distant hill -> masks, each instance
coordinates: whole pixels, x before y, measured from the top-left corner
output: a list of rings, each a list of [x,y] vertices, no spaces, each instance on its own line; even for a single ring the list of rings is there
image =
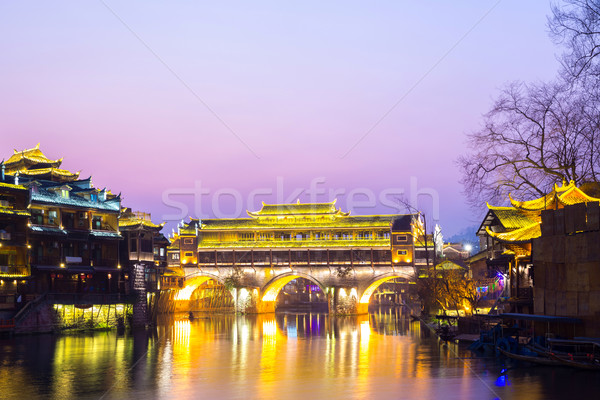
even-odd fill
[[[476,232],[479,226],[475,225],[464,228],[456,234],[450,237],[444,237],[444,242],[456,243],[471,244],[472,248],[471,254],[475,254],[479,252],[479,239],[476,235]]]

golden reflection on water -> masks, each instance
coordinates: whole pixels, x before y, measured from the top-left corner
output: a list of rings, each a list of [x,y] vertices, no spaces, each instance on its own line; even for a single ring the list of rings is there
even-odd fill
[[[456,344],[441,345],[417,322],[412,322],[397,311],[388,310],[367,316],[335,318],[320,314],[276,314],[245,316],[233,315],[199,316],[193,320],[162,321],[155,333],[143,331],[118,336],[115,332],[20,339],[14,343],[34,343],[31,350],[25,346],[4,344],[8,352],[0,353],[0,397],[75,399],[86,398],[147,398],[183,399],[187,398],[242,399],[332,398],[351,399],[384,398],[478,398],[491,399],[497,397],[490,387],[498,391],[503,399],[510,399],[517,392],[493,386],[497,376],[485,374],[485,361],[476,361],[477,376],[468,363],[459,359]],[[540,379],[531,378],[519,387],[518,394],[533,400],[547,397]]]

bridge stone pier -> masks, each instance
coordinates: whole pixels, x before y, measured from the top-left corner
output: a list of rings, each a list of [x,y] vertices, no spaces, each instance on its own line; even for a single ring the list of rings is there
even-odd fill
[[[324,266],[270,267],[195,267],[182,267],[178,269],[183,281],[179,288],[171,288],[172,298],[176,304],[175,308],[181,311],[186,307],[177,306],[178,302],[183,303],[190,300],[193,294],[203,283],[212,280],[228,287],[232,297],[235,311],[239,313],[275,313],[277,296],[286,284],[297,278],[304,278],[319,286],[322,292],[326,293],[330,315],[354,315],[367,313],[370,297],[381,284],[392,279],[401,278],[410,281],[414,280],[414,268],[410,266],[391,266],[378,268],[361,267],[348,269],[341,275],[336,268]]]

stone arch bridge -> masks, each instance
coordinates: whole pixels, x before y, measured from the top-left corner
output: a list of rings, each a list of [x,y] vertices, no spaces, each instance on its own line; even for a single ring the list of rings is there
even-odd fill
[[[164,284],[162,288],[170,292],[169,300],[181,305],[189,302],[193,294],[202,284],[212,280],[229,287],[236,313],[267,313],[275,311],[277,297],[284,285],[297,278],[304,278],[319,286],[323,293],[326,293],[330,314],[342,315],[367,313],[370,297],[382,283],[399,277],[409,282],[414,281],[414,268],[410,266],[393,266],[387,267],[380,266],[376,268],[363,267],[357,268],[349,268],[341,274],[336,268],[325,266],[261,267],[219,266],[207,267],[178,267],[179,276]],[[186,308],[179,306],[180,310]]]

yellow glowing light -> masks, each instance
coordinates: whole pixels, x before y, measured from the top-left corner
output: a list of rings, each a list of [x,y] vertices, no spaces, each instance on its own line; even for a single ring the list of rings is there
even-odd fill
[[[187,280],[184,288],[180,289],[175,295],[174,300],[190,300],[192,293],[202,284],[211,279],[210,277],[200,276],[202,277],[194,277]]]
[[[119,263],[117,267],[119,269],[121,269],[121,265]]]
[[[366,321],[362,321],[360,325],[360,338],[361,342],[368,342],[371,334],[370,324],[368,320]]]
[[[342,297],[346,297],[346,295],[347,295],[345,290],[344,288],[340,288],[339,291],[339,296]]]
[[[262,298],[262,301],[275,301],[281,289],[291,281],[299,277],[300,276],[289,275],[291,276],[286,276],[275,281],[270,286],[265,289],[265,292]]]
[[[31,245],[29,243],[27,246],[28,249],[31,249]]]
[[[382,278],[374,282],[364,291],[362,296],[360,299],[359,303],[364,304],[368,304],[371,296],[380,285],[387,281],[397,278],[397,276],[389,276]]]
[[[394,263],[398,263],[400,261],[398,259],[394,259],[393,261]]]
[[[63,263],[61,263],[60,266],[60,268],[65,268],[65,264]]]
[[[174,300],[189,300],[194,290],[196,290],[197,286],[191,285],[192,286],[187,286],[182,289],[179,290],[176,294]]]
[[[352,288],[350,291],[350,297],[356,297],[354,298],[358,297],[357,293],[357,289],[356,288]]]
[[[13,280],[13,284],[17,285],[15,284],[17,284],[17,280]]]
[[[241,288],[239,292],[239,300],[240,300],[244,301],[245,300],[249,297],[249,293],[247,289],[245,288]]]
[[[263,337],[273,340],[275,339],[277,332],[277,328],[276,323],[273,319],[269,321],[263,321],[262,328],[263,326]]]
[[[409,257],[406,261],[408,263],[410,263],[412,261]]]

